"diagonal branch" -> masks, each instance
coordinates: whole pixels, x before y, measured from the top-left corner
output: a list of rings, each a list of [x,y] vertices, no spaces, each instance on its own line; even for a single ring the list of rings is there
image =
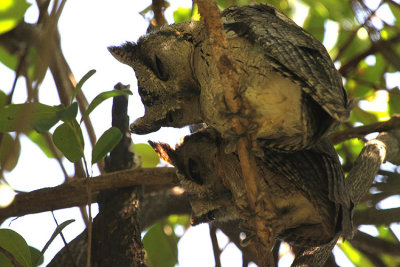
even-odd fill
[[[242,99],[238,91],[238,78],[235,63],[229,51],[229,47],[223,27],[218,6],[216,1],[204,0],[197,0],[198,7],[208,33],[208,37],[212,45],[213,57],[216,61],[216,65],[219,72],[219,85],[209,90],[214,90],[213,95],[217,95],[222,91],[224,94],[224,98],[227,108],[231,113],[236,114],[245,109]],[[256,213],[261,210],[273,211],[273,207],[272,203],[266,203],[268,207],[265,210],[257,199],[260,194],[259,189],[257,185],[258,173],[254,158],[249,152],[251,136],[250,136],[240,138],[237,145],[237,150],[240,162],[245,187],[249,205],[251,210]],[[264,220],[255,216],[254,219],[249,220],[249,223],[254,225],[258,239],[257,250],[258,261],[261,266],[272,266],[273,258],[271,252],[274,242],[273,230],[268,227]],[[242,137],[246,132],[244,125],[249,125],[248,121],[238,116],[234,116],[231,121],[232,129],[235,134]]]

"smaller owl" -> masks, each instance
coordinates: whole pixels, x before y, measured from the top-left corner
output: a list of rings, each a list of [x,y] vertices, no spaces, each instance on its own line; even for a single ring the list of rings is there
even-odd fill
[[[238,157],[235,153],[225,154],[227,144],[214,129],[208,128],[186,137],[184,142],[173,149],[167,144],[149,142],[160,156],[177,168],[181,185],[188,194],[192,208],[192,224],[214,220],[227,221],[239,219],[245,222],[254,215],[258,216],[274,229],[278,237],[294,245],[305,246],[315,246],[328,243],[338,231],[342,231],[347,237],[351,229],[350,212],[347,201],[348,195],[346,191],[340,191],[344,195],[335,196],[334,188],[344,183],[344,177],[336,154],[331,155],[318,149],[289,153],[279,152],[264,148],[265,158],[257,158],[256,162],[261,179],[257,181],[261,194],[257,200],[263,202],[270,198],[275,205],[272,218],[269,211],[250,214]],[[333,147],[328,143],[323,145]]]

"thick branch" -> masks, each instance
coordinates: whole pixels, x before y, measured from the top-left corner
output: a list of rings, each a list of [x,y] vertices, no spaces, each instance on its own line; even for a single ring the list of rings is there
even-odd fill
[[[342,76],[346,77],[357,67],[360,62],[368,56],[382,51],[384,47],[389,47],[394,44],[398,43],[400,40],[400,34],[398,34],[392,38],[388,40],[386,40],[382,39],[375,43],[371,45],[371,47],[366,50],[355,56],[345,63],[340,67],[339,71]]]
[[[93,256],[92,260],[90,261],[92,266],[121,266],[146,267],[144,256],[144,249],[141,239],[140,217],[138,215],[143,195],[143,189],[139,186],[131,188],[125,188],[99,193],[98,203],[99,207],[99,212],[94,221],[93,226],[93,245],[90,251]],[[128,103],[128,95],[122,95],[113,98],[112,115],[112,126],[118,128],[122,134],[122,138],[106,158],[105,163],[105,171],[109,173],[115,171],[131,169],[134,165],[134,153],[129,149],[132,144],[129,128]],[[119,83],[113,88],[116,90],[128,89],[130,87]],[[88,239],[90,242],[90,228],[88,228]],[[88,263],[90,258],[90,253],[88,253]]]
[[[398,222],[400,219],[400,208],[394,208],[388,209],[378,210],[374,208],[370,208],[370,209],[363,210],[355,212],[354,219],[354,224],[358,226],[363,224],[370,225],[380,225],[384,224],[387,225],[393,222]]]
[[[145,195],[142,201],[142,206],[139,210],[139,214],[138,217],[141,218],[142,228],[145,229],[149,227],[156,222],[173,214],[190,214],[191,208],[187,194],[182,193],[175,189],[169,189],[167,190],[163,190]],[[69,248],[73,257],[77,262],[77,266],[85,266],[86,254],[85,248],[87,241],[87,228],[82,233],[69,243]],[[52,260],[48,267],[57,266],[66,266],[66,264],[70,262],[70,255],[69,255],[66,247],[64,247]]]
[[[400,129],[389,133],[385,132],[381,133],[377,138],[367,142],[359,156],[356,160],[353,167],[350,171],[346,180],[346,184],[347,186],[354,204],[357,204],[360,200],[368,191],[379,169],[381,164],[387,160],[394,160],[399,157],[400,147]]]
[[[372,254],[387,254],[395,256],[400,256],[400,245],[378,238],[372,236],[360,231],[358,231],[354,238],[349,242],[356,248],[359,248],[368,252]]]
[[[86,205],[88,199],[86,186],[88,179],[84,178],[72,179],[61,185],[51,188],[46,188],[37,190],[27,193],[21,193],[16,195],[15,199],[11,205],[5,208],[0,209],[0,222],[10,217],[17,216],[71,207],[75,206]],[[178,183],[175,168],[148,168],[146,169],[139,169],[110,173],[89,179],[93,196],[92,202],[96,201],[95,197],[100,191],[134,186],[135,185],[147,185],[174,184]]]

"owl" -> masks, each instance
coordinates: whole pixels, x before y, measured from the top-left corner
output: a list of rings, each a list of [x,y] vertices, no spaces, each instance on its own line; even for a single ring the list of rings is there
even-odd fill
[[[225,221],[240,220],[244,223],[253,216],[257,216],[274,229],[278,238],[283,239],[293,245],[304,246],[316,246],[329,243],[339,231],[345,236],[350,238],[352,232],[351,217],[351,205],[349,196],[344,186],[344,176],[336,152],[327,139],[323,139],[321,144],[311,149],[290,153],[264,148],[264,158],[256,158],[256,163],[261,179],[256,181],[261,193],[258,197],[258,201],[266,202],[268,197],[274,205],[273,215],[267,210],[252,214],[248,203],[238,157],[235,153],[226,154],[225,150],[228,143],[214,129],[208,128],[186,137],[183,143],[174,149],[164,143],[150,143],[159,155],[177,168],[181,185],[188,194],[192,209],[192,225],[213,220]]]
[[[226,33],[230,51],[236,66],[239,92],[245,106],[240,115],[250,118],[251,124],[248,129],[262,144],[276,150],[293,151],[311,147],[339,123],[348,119],[351,108],[342,84],[342,80],[323,45],[279,10],[269,5],[257,5],[228,8],[222,12],[222,21]],[[213,47],[203,22],[193,21],[170,25],[140,38],[137,43],[128,42],[120,46],[109,47],[109,51],[116,59],[134,68],[138,82],[138,90],[145,108],[145,114],[131,125],[132,133],[145,134],[158,130],[161,126],[178,127],[203,122],[218,130],[224,138],[232,136],[230,119],[236,114],[229,114],[222,98],[223,93],[212,89],[222,87],[217,66],[218,59],[213,57]]]

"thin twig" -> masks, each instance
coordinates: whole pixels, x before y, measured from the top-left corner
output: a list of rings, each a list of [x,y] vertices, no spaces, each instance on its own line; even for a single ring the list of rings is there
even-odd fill
[[[77,267],[76,263],[70,250],[69,245],[66,240],[63,233],[62,232],[61,230],[60,233],[59,233],[63,241],[64,245],[66,249],[66,253],[67,253],[71,260],[71,263],[72,261],[74,267]],[[57,227],[59,226],[58,222],[53,211],[51,213],[54,221],[55,221]]]
[[[159,28],[167,23],[163,13],[165,8],[166,4],[164,0],[152,0],[152,8],[154,15],[154,17],[152,21],[151,20],[151,25],[156,28],[159,29]]]
[[[211,238],[213,251],[214,253],[215,267],[221,267],[221,261],[220,259],[221,251],[219,248],[218,242],[216,234],[216,229],[213,225],[212,223],[209,224],[209,228],[210,238]]]

